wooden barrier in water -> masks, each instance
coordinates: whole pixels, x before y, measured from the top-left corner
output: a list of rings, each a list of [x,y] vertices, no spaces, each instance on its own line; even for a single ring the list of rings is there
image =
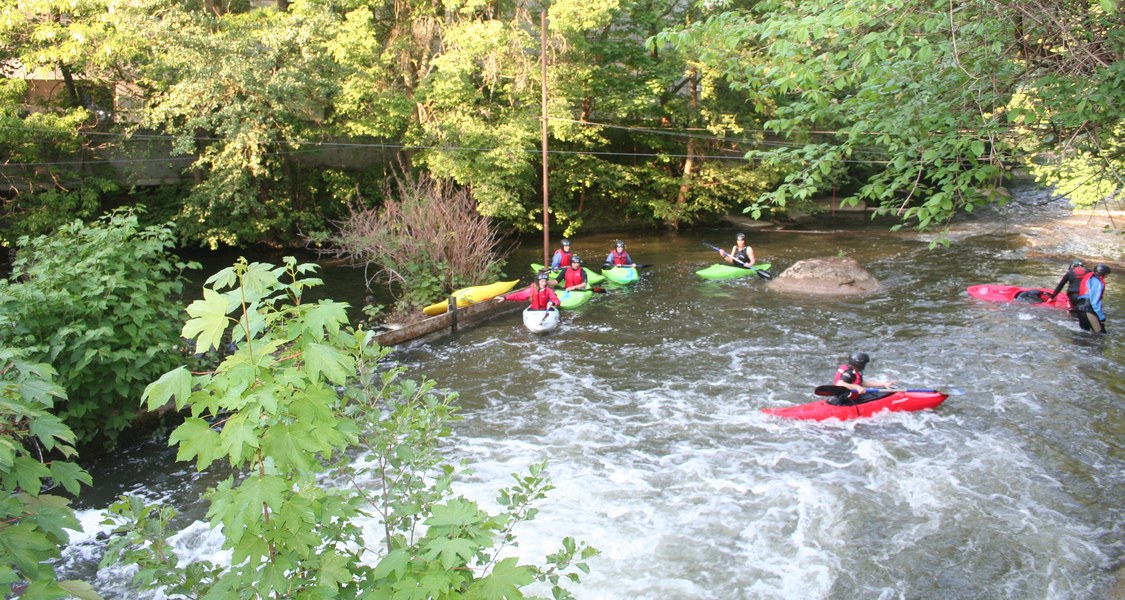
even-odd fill
[[[453,308],[445,313],[402,326],[384,331],[376,335],[376,342],[385,347],[401,345],[407,343],[421,343],[440,338],[466,328],[500,316],[521,310],[525,307],[525,303],[517,302],[497,302],[492,299],[465,307],[457,307],[457,300],[451,297],[449,304]]]

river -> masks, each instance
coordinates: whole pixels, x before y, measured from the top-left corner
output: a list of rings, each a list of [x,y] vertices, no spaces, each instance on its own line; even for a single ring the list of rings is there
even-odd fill
[[[528,465],[546,458],[554,485],[536,520],[520,526],[518,555],[537,562],[569,534],[601,549],[574,595],[580,599],[1109,598],[1125,556],[1125,397],[1124,288],[1117,273],[1108,280],[1109,336],[1083,334],[1065,312],[1034,306],[985,303],[966,296],[966,285],[991,282],[1053,287],[1070,257],[1034,257],[1006,224],[1060,211],[1039,192],[1023,190],[1011,206],[958,222],[952,247],[929,249],[930,236],[898,232],[852,218],[819,228],[824,233],[750,232],[749,241],[761,262],[773,262],[775,274],[804,257],[853,256],[884,284],[882,291],[860,298],[830,299],[784,295],[767,290],[760,278],[706,283],[693,274],[718,258],[700,242],[731,245],[735,228],[623,235],[635,260],[652,264],[634,289],[614,290],[565,315],[561,330],[547,336],[531,336],[514,313],[436,342],[394,352],[393,360],[460,393],[461,416],[448,449],[452,457],[469,461],[477,474],[458,483],[457,491],[494,509],[493,494]],[[84,527],[67,551],[63,570],[92,581],[107,598],[135,598],[122,571],[94,568],[102,547],[100,513],[116,493],[131,491],[185,510],[179,545],[186,557],[221,557],[215,537],[199,521],[198,491],[208,483],[156,441],[92,466],[96,487],[78,503]],[[831,381],[835,368],[854,349],[873,356],[866,375],[915,387],[959,386],[967,392],[928,412],[883,414],[868,420],[813,423],[787,421],[762,414],[760,408],[812,402],[812,388]],[[359,301],[362,271],[329,269],[330,287],[338,299]],[[576,235],[573,248],[590,262],[600,262],[615,235]],[[510,272],[524,276],[523,265],[542,258],[534,241],[514,254]]]

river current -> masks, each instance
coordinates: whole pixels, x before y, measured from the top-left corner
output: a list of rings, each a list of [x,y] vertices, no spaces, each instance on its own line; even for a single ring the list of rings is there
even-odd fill
[[[748,232],[759,262],[772,262],[775,275],[804,257],[853,256],[884,284],[879,292],[859,298],[834,299],[784,295],[768,290],[760,278],[707,283],[693,273],[719,258],[700,242],[731,246],[736,228],[624,235],[635,261],[651,264],[634,288],[616,289],[565,315],[559,331],[541,337],[528,333],[515,313],[435,342],[396,350],[392,359],[458,393],[462,417],[450,441],[449,454],[472,464],[475,474],[459,482],[456,491],[495,509],[494,493],[530,464],[546,459],[554,486],[536,519],[519,527],[516,554],[533,563],[557,549],[564,535],[582,539],[602,551],[573,593],[580,599],[1109,598],[1125,557],[1125,371],[1124,287],[1116,272],[1108,281],[1109,336],[1083,334],[1066,312],[1031,305],[990,303],[968,298],[965,287],[979,282],[1053,287],[1071,258],[1034,256],[1005,223],[1060,211],[1039,192],[1023,191],[1012,206],[957,223],[952,247],[929,249],[931,238],[847,218],[808,232]],[[93,465],[95,488],[78,501],[84,527],[67,550],[64,571],[91,580],[106,597],[131,599],[127,572],[95,569],[102,547],[100,513],[116,494],[128,491],[177,505],[186,514],[178,544],[186,558],[222,559],[217,536],[202,522],[196,495],[215,476],[199,477],[158,441]],[[865,375],[914,387],[956,386],[966,390],[932,411],[882,414],[862,421],[807,423],[766,416],[760,408],[812,402],[814,386],[831,382],[835,367],[854,349],[873,356]],[[326,270],[329,296],[358,303],[363,275],[358,269]],[[591,263],[600,263],[616,235],[576,235],[573,248]],[[508,274],[525,277],[543,252],[533,241],[513,254]]]

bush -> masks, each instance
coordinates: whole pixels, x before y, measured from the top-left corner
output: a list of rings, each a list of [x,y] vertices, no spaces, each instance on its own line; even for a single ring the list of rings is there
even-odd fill
[[[328,240],[335,249],[333,253],[357,263],[376,267],[374,279],[388,285],[396,296],[398,313],[406,313],[433,303],[455,289],[491,282],[498,277],[507,252],[499,250],[499,236],[491,221],[478,212],[476,202],[467,190],[422,176],[416,180],[407,177],[396,179],[394,189],[388,190],[385,203],[381,207],[367,208],[353,205],[348,216],[338,224],[339,232]]]
[[[49,236],[21,237],[10,280],[0,282],[0,336],[8,347],[24,349],[30,361],[52,364],[69,398],[55,409],[77,436],[80,443],[99,441],[112,448],[119,433],[131,424],[144,385],[179,362],[178,308],[173,299],[183,291],[182,270],[199,266],[177,262],[170,253],[174,237],[168,225],[140,229],[132,211],[116,211],[89,225],[76,220]]]
[[[403,380],[400,370],[380,367],[385,350],[372,343],[370,333],[346,327],[345,305],[328,300],[304,305],[301,290],[320,281],[301,277],[315,268],[287,258],[284,267],[242,261],[210,278],[203,299],[190,304],[184,333],[203,350],[229,334],[238,348],[213,373],[193,374],[183,367],[168,372],[146,389],[145,398],[151,408],[172,401],[191,416],[170,435],[180,460],[193,460],[201,470],[223,461],[240,471],[206,492],[211,526],[221,529],[231,557],[229,566],[202,561],[182,566],[167,542],[172,509],[146,506],[138,498],[123,498],[112,507],[109,521],[116,534],[102,565],[122,562],[138,565],[135,582],[144,589],[159,589],[167,596],[313,598],[349,597],[518,598],[519,589],[537,580],[550,584],[555,598],[569,597],[559,578],[575,579],[593,550],[568,538],[546,567],[519,565],[516,558],[499,558],[500,549],[514,544],[513,526],[536,516],[531,504],[551,488],[540,464],[499,495],[504,513],[492,516],[467,499],[452,496],[456,467],[444,463],[438,451],[453,418],[452,395],[435,392],[434,383]],[[384,529],[375,539],[366,539],[357,519],[377,517]]]

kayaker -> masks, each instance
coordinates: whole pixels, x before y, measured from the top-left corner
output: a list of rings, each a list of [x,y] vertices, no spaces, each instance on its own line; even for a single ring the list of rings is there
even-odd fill
[[[555,280],[558,284],[563,286],[566,291],[571,291],[584,290],[588,289],[587,276],[585,270],[582,266],[582,259],[575,254],[570,256],[569,262],[569,266],[557,275],[556,274]]]
[[[1106,318],[1102,302],[1105,288],[1105,278],[1111,271],[1107,265],[1098,264],[1083,277],[1079,287],[1079,294],[1074,305],[1074,309],[1080,328],[1084,330],[1102,334],[1106,333],[1105,322]]]
[[[570,263],[572,254],[570,249],[571,245],[570,241],[564,237],[560,242],[560,249],[556,250],[552,257],[550,267],[552,270],[556,270],[564,268]]]
[[[847,388],[849,392],[840,394],[828,402],[837,405],[851,405],[858,404],[884,397],[884,393],[866,391],[868,387],[877,387],[890,388],[896,382],[892,381],[887,382],[871,380],[864,381],[862,372],[867,364],[871,361],[867,353],[855,351],[851,353],[846,362],[837,368],[833,385]]]
[[[621,266],[632,267],[636,266],[631,257],[625,250],[625,243],[621,240],[616,240],[614,244],[614,249],[606,256],[605,264],[615,266]]]
[[[548,310],[553,306],[558,306],[560,302],[553,289],[549,288],[549,274],[546,270],[538,274],[535,282],[523,290],[504,295],[497,296],[496,301],[501,302],[506,300],[513,301],[519,301],[530,300],[530,310]]]
[[[1084,267],[1084,262],[1080,259],[1074,259],[1071,263],[1066,273],[1062,276],[1053,292],[1048,296],[1048,300],[1053,300],[1066,285],[1067,289],[1066,294],[1069,300],[1069,307],[1071,312],[1075,313],[1074,307],[1076,306],[1077,300],[1082,279],[1088,272]]]
[[[729,253],[719,252],[725,261],[745,268],[750,268],[755,262],[755,256],[752,248],[746,244],[746,233],[739,232],[736,236],[736,242]]]

